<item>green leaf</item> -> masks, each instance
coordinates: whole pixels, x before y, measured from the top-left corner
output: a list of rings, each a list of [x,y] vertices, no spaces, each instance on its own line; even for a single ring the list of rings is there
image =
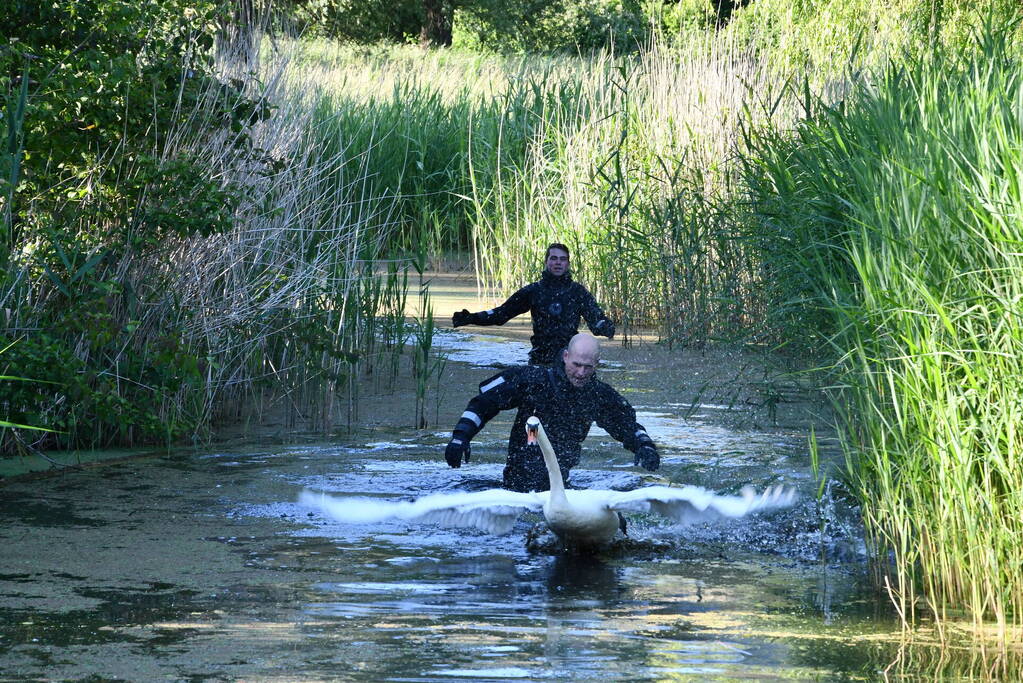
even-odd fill
[[[62,280],[52,271],[48,265],[44,265],[44,270],[47,276],[54,284],[62,294],[69,298],[71,297],[71,293]]]

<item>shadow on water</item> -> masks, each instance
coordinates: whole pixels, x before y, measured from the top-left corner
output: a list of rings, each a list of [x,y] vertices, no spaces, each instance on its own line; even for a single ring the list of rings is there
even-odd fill
[[[12,494],[3,496],[0,500],[0,519],[9,523],[15,521],[37,527],[100,527],[110,523],[105,520],[80,516],[74,512],[74,508],[63,501],[51,501],[42,499],[38,496]]]
[[[205,610],[196,603],[194,591],[177,589],[172,585],[153,584],[149,588],[137,591],[117,590],[82,589],[78,591],[83,597],[91,598],[99,602],[95,608],[62,612],[42,612],[31,610],[0,610],[0,650],[26,644],[44,643],[51,648],[126,642],[162,646],[185,640],[197,632],[193,629],[148,630],[144,634],[134,635],[118,629],[178,621]]]

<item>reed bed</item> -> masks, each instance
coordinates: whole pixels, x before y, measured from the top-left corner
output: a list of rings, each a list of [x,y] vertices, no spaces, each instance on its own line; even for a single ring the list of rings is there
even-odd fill
[[[713,338],[735,338],[756,329],[764,311],[754,250],[738,236],[726,205],[733,195],[730,177],[741,125],[773,119],[784,125],[795,119],[795,102],[771,100],[785,80],[725,39],[694,39],[684,50],[653,47],[636,56],[498,58],[458,54],[411,56],[401,48],[385,52],[303,44],[288,74],[292,82],[313,84],[299,89],[322,121],[320,148],[334,149],[346,144],[372,151],[371,183],[375,194],[394,196],[398,207],[396,245],[407,249],[425,239],[433,255],[454,250],[470,251],[487,298],[507,293],[538,274],[543,247],[550,241],[566,242],[575,253],[573,268],[619,322],[626,338],[634,325],[655,325],[671,343],[702,344]]]
[[[1023,88],[1020,51],[992,28],[966,57],[942,50],[877,72],[860,82],[845,105],[832,108],[817,100],[794,136],[760,132],[753,140],[756,162],[746,168],[769,258],[784,276],[774,294],[778,310],[787,309],[793,334],[800,323],[818,331],[837,350],[842,388],[839,393],[850,484],[858,497],[878,558],[894,556],[894,566],[879,561],[879,582],[887,588],[907,624],[915,621],[921,608],[936,617],[939,628],[963,616],[975,622],[979,633],[989,619],[1004,641],[1016,638],[1023,619],[1023,527],[1023,469],[1020,464],[1023,399],[1023,251]]]
[[[1020,401],[1019,262],[1021,121],[1018,52],[990,43],[965,62],[951,49],[885,66],[857,57],[846,77],[828,80],[835,66],[790,79],[725,37],[671,50],[654,47],[637,56],[507,60],[453,54],[412,60],[401,54],[317,48],[315,61],[296,60],[288,78],[318,82],[303,95],[318,118],[319,150],[365,149],[369,195],[394,198],[395,246],[427,245],[432,254],[464,248],[471,252],[487,296],[509,291],[538,275],[540,251],[548,241],[565,241],[574,251],[574,270],[629,333],[636,324],[656,324],[668,342],[695,345],[718,339],[770,339],[810,353],[825,347],[837,358],[837,396],[851,488],[858,496],[878,562],[878,577],[908,625],[924,610],[937,617],[941,632],[965,614],[985,634],[989,620],[1005,640],[1020,628],[1021,483],[1018,462]],[[870,57],[882,64],[881,46]]]
[[[234,230],[205,239],[184,241],[172,262],[176,309],[195,312],[185,329],[218,359],[218,375],[206,378],[207,411],[248,402],[266,409],[266,398],[287,402],[293,421],[303,417],[309,427],[329,431],[342,416],[350,428],[358,419],[358,398],[365,376],[397,375],[405,345],[414,334],[418,354],[431,358],[427,378],[437,375],[441,362],[430,355],[433,331],[432,315],[407,328],[408,271],[423,260],[395,252],[411,243],[400,238],[402,193],[378,184],[377,169],[389,163],[376,158],[387,151],[373,141],[373,130],[367,139],[339,134],[344,124],[334,112],[325,111],[325,100],[315,96],[317,73],[304,72],[298,81],[288,67],[296,55],[290,52],[265,61],[261,80],[249,80],[252,98],[272,104],[275,115],[245,131],[245,150],[260,150],[259,164],[254,173],[248,152],[227,160],[238,147],[229,137],[203,146],[209,152],[208,166],[225,169],[225,181],[246,188]],[[417,404],[416,423],[425,423],[422,406]],[[428,301],[429,291],[422,287],[423,301]]]

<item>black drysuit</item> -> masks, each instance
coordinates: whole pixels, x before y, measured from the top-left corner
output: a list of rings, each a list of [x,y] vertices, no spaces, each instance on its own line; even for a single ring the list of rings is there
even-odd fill
[[[527,444],[525,421],[532,415],[536,415],[542,423],[557,456],[563,478],[567,484],[569,470],[579,462],[582,444],[592,423],[596,423],[633,453],[645,446],[655,451],[652,441],[643,427],[636,420],[635,411],[625,399],[610,386],[592,377],[583,387],[574,387],[567,378],[562,363],[551,367],[530,365],[508,369],[480,384],[480,393],[473,397],[455,427],[453,437],[467,446],[472,437],[501,410],[518,408],[509,439],[508,458],[504,471],[503,487],[517,491],[544,491],[550,488],[548,475],[539,446]]]
[[[529,354],[529,363],[536,365],[549,365],[560,358],[559,353],[567,347],[569,341],[578,331],[580,318],[584,318],[593,334],[611,338],[614,334],[614,325],[606,316],[594,298],[584,286],[572,280],[570,272],[556,277],[545,269],[542,278],[520,289],[501,305],[493,309],[470,314],[464,318],[456,313],[456,326],[463,324],[489,325],[502,325],[512,318],[529,311],[532,318],[533,334],[531,338],[532,348]]]

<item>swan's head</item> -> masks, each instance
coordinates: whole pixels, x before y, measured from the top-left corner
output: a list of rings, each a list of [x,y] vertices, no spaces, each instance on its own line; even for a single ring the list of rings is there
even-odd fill
[[[527,419],[525,427],[527,436],[527,444],[533,444],[537,443],[537,436],[540,425],[541,424],[539,420],[536,416],[531,416]]]

